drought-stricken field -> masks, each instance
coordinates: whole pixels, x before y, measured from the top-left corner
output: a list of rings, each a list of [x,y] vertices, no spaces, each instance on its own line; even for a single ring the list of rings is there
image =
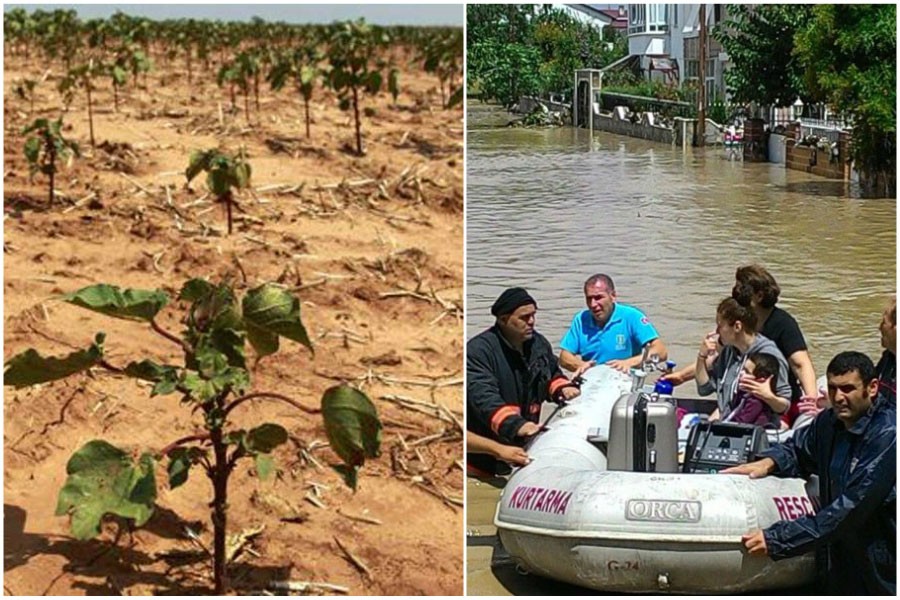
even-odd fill
[[[315,407],[325,389],[342,380],[362,388],[377,405],[384,427],[381,457],[365,463],[355,495],[329,465],[336,462],[318,415],[304,415],[276,402],[247,405],[240,417],[246,427],[272,419],[287,426],[291,440],[275,452],[279,475],[264,482],[252,475],[252,461],[240,464],[229,485],[229,533],[250,535],[228,571],[232,592],[260,592],[273,581],[324,582],[348,587],[351,594],[462,594],[462,398],[463,180],[462,111],[442,108],[438,80],[399,49],[400,93],[395,105],[388,91],[363,99],[365,156],[356,157],[352,112],[340,111],[334,91],[316,87],[311,103],[311,138],[305,138],[303,105],[296,91],[261,88],[259,112],[252,105],[248,124],[240,99],[234,112],[226,89],[216,86],[215,73],[195,74],[189,86],[183,60],[156,57],[144,84],[121,88],[116,111],[110,82],[101,80],[92,94],[96,148],[90,147],[85,96],[79,91],[64,118],[64,135],[79,142],[83,154],[57,175],[55,204],[47,204],[47,178],[39,173],[30,182],[22,129],[36,117],[58,118],[64,105],[56,87],[62,75],[62,62],[6,53],[4,80],[4,323],[5,359],[30,347],[55,356],[88,346],[96,331],[107,332],[107,360],[115,365],[145,358],[175,363],[180,350],[141,324],[111,319],[54,300],[54,296],[100,282],[135,288],[161,288],[174,296],[187,278],[229,279],[242,291],[269,280],[281,283],[301,298],[303,319],[315,347],[315,355],[289,341],[252,371],[254,387],[283,394]],[[4,590],[14,595],[208,593],[211,589],[210,484],[198,471],[180,489],[168,490],[164,463],[157,464],[158,504],[149,525],[116,538],[117,523],[108,523],[99,539],[79,542],[70,536],[66,517],[53,516],[70,454],[89,440],[102,438],[129,450],[157,449],[203,425],[174,394],[149,398],[148,387],[133,379],[98,369],[53,383],[4,393]],[[238,193],[234,234],[225,235],[225,210],[207,192],[203,175],[186,186],[184,171],[191,151],[218,146],[234,151],[243,145],[253,169],[251,190]],[[12,91],[25,78],[37,80],[33,109]],[[181,331],[177,305],[162,311],[160,323],[170,331]]]

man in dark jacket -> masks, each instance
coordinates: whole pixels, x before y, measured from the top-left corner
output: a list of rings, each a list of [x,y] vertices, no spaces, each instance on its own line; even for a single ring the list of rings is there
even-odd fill
[[[752,555],[767,555],[777,560],[816,550],[820,580],[828,594],[850,594],[896,595],[896,407],[886,402],[875,402],[879,387],[874,366],[869,357],[857,352],[843,352],[834,357],[827,367],[828,393],[832,407],[821,412],[809,426],[797,431],[792,439],[763,452],[764,459],[722,471],[758,478],[773,474],[784,477],[807,477],[812,474],[819,475],[822,507],[815,515],[806,515],[792,521],[779,521],[764,530],[751,532],[743,536],[744,545]]]
[[[537,304],[524,288],[510,288],[503,292],[490,310],[496,318],[494,326],[472,338],[467,345],[467,429],[481,436],[512,446],[522,446],[527,439],[539,431],[538,421],[541,403],[545,400],[565,401],[578,396],[579,390],[562,373],[549,341],[534,330]],[[508,473],[509,469],[492,455],[481,453],[467,453],[467,469],[470,474],[484,476]]]

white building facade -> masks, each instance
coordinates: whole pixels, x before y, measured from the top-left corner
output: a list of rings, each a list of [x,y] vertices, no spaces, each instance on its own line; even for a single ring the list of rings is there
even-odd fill
[[[628,32],[629,54],[640,57],[642,71],[652,79],[680,86],[687,81],[698,80],[700,68],[700,47],[699,42],[700,4],[628,4]],[[713,28],[727,17],[727,4],[706,4],[707,47],[706,90],[708,100],[725,99],[724,73],[729,63],[728,57],[721,45],[709,35]]]

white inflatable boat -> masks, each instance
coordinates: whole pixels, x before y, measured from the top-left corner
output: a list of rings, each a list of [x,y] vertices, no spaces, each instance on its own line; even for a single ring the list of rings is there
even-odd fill
[[[597,590],[639,593],[729,593],[793,587],[812,582],[815,564],[812,555],[775,562],[766,557],[750,557],[743,548],[740,535],[780,520],[814,512],[803,480],[770,478],[751,480],[745,476],[674,472],[637,472],[608,469],[607,456],[611,454],[610,433],[617,425],[611,415],[626,396],[634,396],[632,379],[601,365],[586,372],[581,396],[548,418],[546,431],[538,435],[527,450],[534,462],[514,472],[502,493],[494,521],[503,544],[513,559],[528,572]],[[662,447],[650,450],[650,454],[669,452]]]

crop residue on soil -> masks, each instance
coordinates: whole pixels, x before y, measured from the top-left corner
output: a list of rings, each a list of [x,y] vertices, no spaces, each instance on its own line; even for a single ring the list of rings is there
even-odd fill
[[[45,176],[29,179],[21,130],[36,117],[58,118],[63,104],[56,87],[62,72],[61,61],[5,54],[4,241],[5,359],[32,347],[44,354],[60,355],[88,345],[97,331],[107,332],[107,359],[115,365],[144,358],[174,363],[179,349],[140,324],[110,319],[53,300],[53,296],[99,282],[175,293],[189,277],[229,278],[244,290],[271,280],[285,285],[301,299],[303,319],[315,347],[315,355],[289,341],[252,371],[254,386],[315,406],[326,389],[343,380],[362,388],[377,405],[385,427],[381,457],[365,464],[355,495],[329,465],[338,461],[327,445],[321,421],[275,403],[247,404],[236,417],[247,428],[271,419],[288,427],[292,440],[274,453],[280,474],[262,483],[252,473],[252,461],[240,464],[229,485],[229,532],[241,548],[229,569],[233,593],[260,592],[272,581],[326,582],[347,587],[350,594],[462,594],[462,209],[462,112],[442,109],[437,77],[425,72],[407,49],[398,48],[401,91],[395,103],[387,91],[365,100],[364,157],[353,155],[354,127],[333,93],[317,86],[311,104],[311,139],[305,137],[302,101],[291,87],[276,93],[262,86],[259,112],[231,111],[228,93],[216,85],[214,73],[196,74],[188,86],[183,61],[151,53],[155,66],[140,85],[120,89],[118,111],[107,79],[93,91],[95,149],[89,145],[86,103],[80,91],[64,118],[64,135],[79,142],[83,154],[57,176],[55,205],[47,205]],[[101,537],[84,543],[69,537],[67,519],[53,515],[69,455],[88,440],[102,438],[131,450],[156,449],[200,426],[175,395],[149,398],[149,389],[134,380],[98,371],[30,389],[4,391],[4,587],[6,594],[201,594],[211,589],[209,505],[212,489],[198,470],[181,489],[167,490],[164,466],[158,465],[159,499],[149,525],[116,538],[117,524],[109,523]],[[234,234],[226,237],[224,210],[208,196],[202,175],[186,187],[184,173],[191,151],[219,146],[235,151],[243,144],[253,171],[251,191],[238,194]],[[34,111],[12,91],[24,78],[36,79]],[[181,331],[176,306],[163,310],[160,323],[170,331]]]

